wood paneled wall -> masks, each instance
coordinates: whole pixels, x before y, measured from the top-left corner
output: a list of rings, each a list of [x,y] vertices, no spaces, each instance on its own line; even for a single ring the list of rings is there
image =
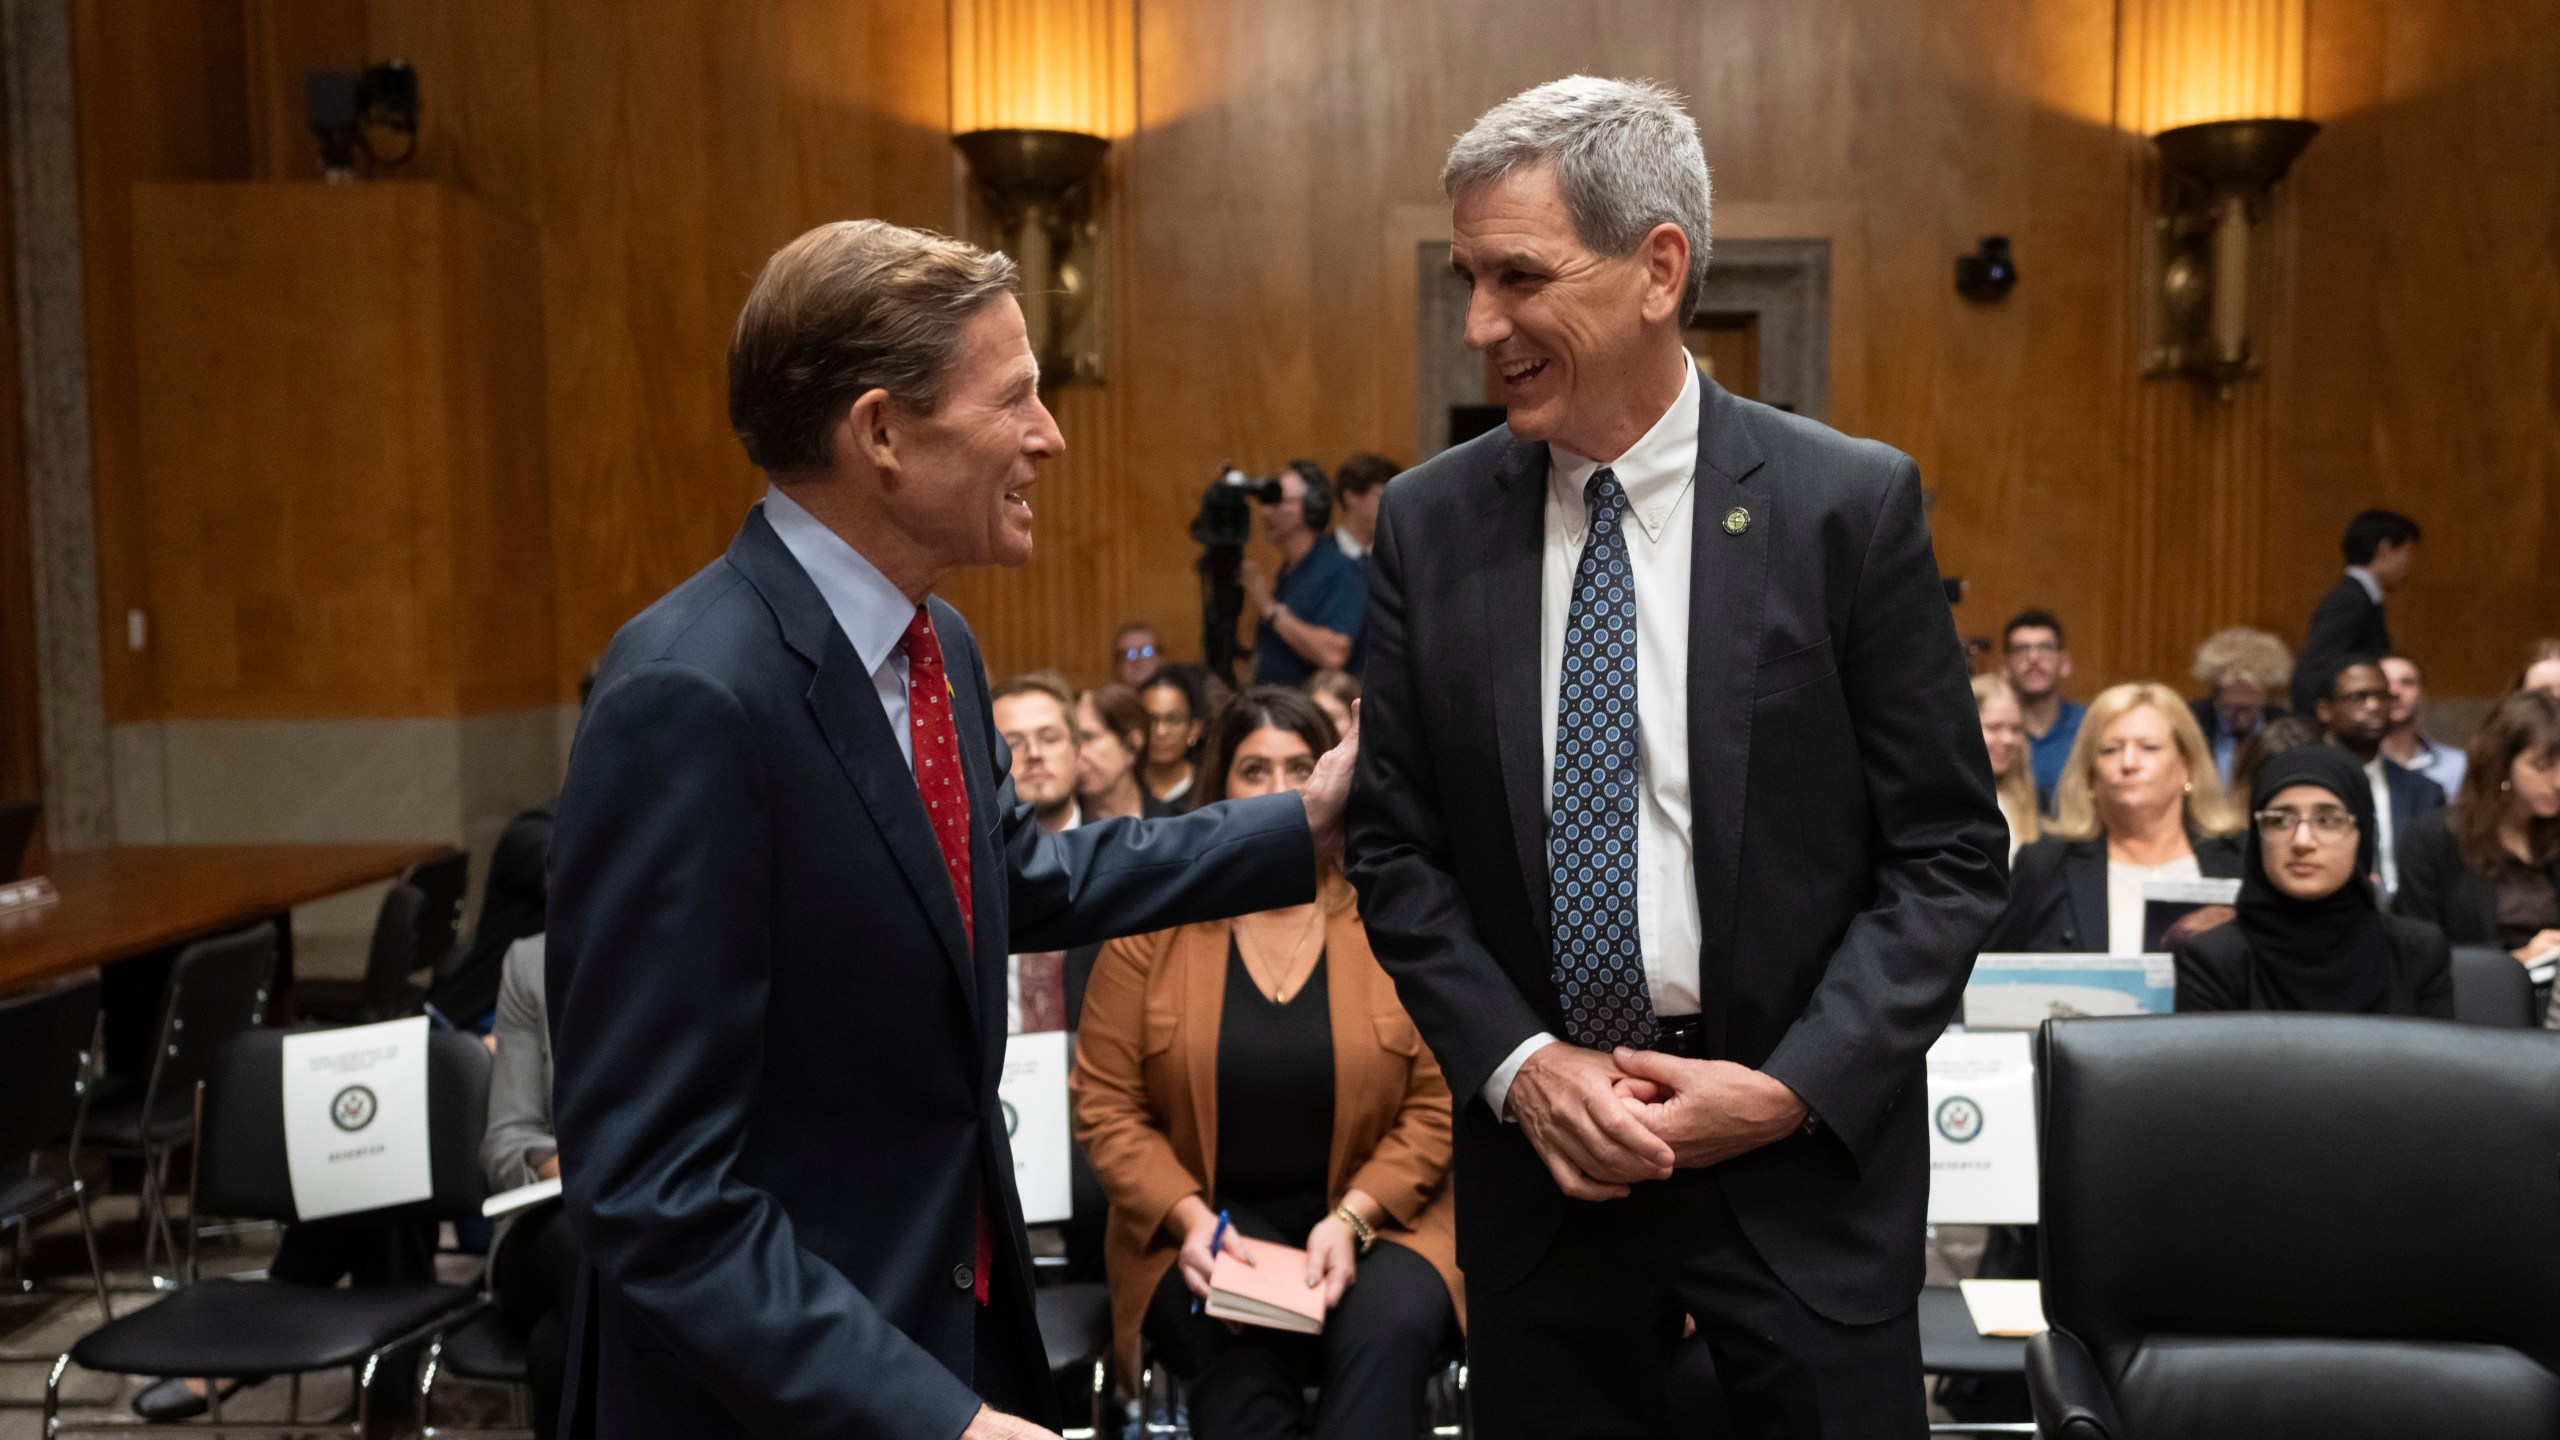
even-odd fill
[[[0,804],[43,799],[42,745],[29,495],[24,466],[24,437],[16,286],[0,286]],[[12,187],[0,186],[0,245],[14,250],[15,237]],[[8,142],[8,114],[0,109],[0,149]],[[0,869],[18,857],[0,856]],[[41,863],[42,854],[32,853],[26,858]]]
[[[2225,401],[2136,372],[2141,245],[2152,180],[2148,145],[2123,127],[2121,7],[2106,0],[1735,0],[1626,0],[1561,7],[1549,0],[1150,0],[1138,9],[1135,128],[1109,161],[1115,268],[1111,384],[1055,398],[1071,447],[1035,494],[1041,551],[1029,568],[953,582],[998,668],[1046,663],[1097,676],[1114,621],[1143,615],[1189,651],[1197,596],[1184,524],[1213,467],[1410,447],[1412,218],[1438,207],[1436,168],[1449,138],[1501,97],[1573,69],[1656,77],[1691,97],[1729,227],[1834,240],[1834,423],[1911,450],[1933,489],[1942,562],[1974,583],[1958,621],[1978,633],[2030,602],[2067,617],[2083,688],[2138,674],[2181,680],[2192,644],[2220,624],[2260,623],[2297,638],[2348,513],[2373,502],[2410,509],[2431,536],[2394,627],[2448,695],[2493,689],[2525,637],[2559,626],[2560,323],[2555,323],[2560,0],[2309,0],[2300,7],[2305,108],[2327,126],[2280,193],[2268,374]],[[723,421],[722,356],[730,318],[765,253],[813,222],[849,215],[968,227],[949,148],[946,8],[933,0],[535,0],[82,0],[81,63],[107,615],[120,627],[130,576],[131,374],[122,223],[131,180],[291,173],[300,66],[351,44],[418,64],[428,105],[420,172],[473,190],[540,229],[560,696],[624,618],[720,551],[756,486]],[[2023,278],[2007,301],[1976,307],[1953,294],[1951,260],[1993,232],[2013,237]],[[117,718],[159,713],[147,666],[121,650],[110,645]]]

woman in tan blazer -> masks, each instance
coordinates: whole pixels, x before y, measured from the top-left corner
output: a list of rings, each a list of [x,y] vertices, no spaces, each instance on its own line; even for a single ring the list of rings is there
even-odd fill
[[[1076,1134],[1112,1204],[1106,1247],[1117,1358],[1132,1375],[1141,1333],[1188,1390],[1193,1432],[1203,1440],[1304,1434],[1304,1386],[1319,1386],[1311,1434],[1319,1440],[1415,1435],[1430,1364],[1464,1304],[1454,1250],[1450,1101],[1442,1076],[1369,949],[1349,884],[1328,869],[1315,904],[1114,941],[1101,953],[1085,993],[1072,1086]],[[1334,738],[1332,723],[1299,691],[1259,686],[1235,698],[1213,725],[1197,782],[1200,802],[1298,788]],[[1305,1283],[1325,1296],[1328,1317],[1320,1337],[1223,1323],[1194,1312],[1212,1269],[1212,1240],[1252,1260],[1258,1241],[1306,1249]]]

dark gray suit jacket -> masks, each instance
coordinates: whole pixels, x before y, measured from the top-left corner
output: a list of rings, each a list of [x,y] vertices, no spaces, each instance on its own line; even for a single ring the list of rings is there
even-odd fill
[[[1027,1390],[1047,1390],[1047,1365],[1031,1310],[1031,1272],[997,1086],[1005,1049],[1006,956],[1306,901],[1314,894],[1314,853],[1299,799],[1288,794],[1213,806],[1177,820],[1109,821],[1050,836],[1015,799],[975,640],[955,609],[933,600],[971,810],[972,929],[964,920],[915,780],[851,642],[758,507],[725,555],[624,627],[601,665],[557,808],[547,946],[557,1125],[568,1215],[596,1273],[573,1329],[567,1433],[680,1440],[956,1436],[974,1412],[982,1356]],[[992,1207],[994,1308],[972,1299],[980,1197]]]
[[[2382,604],[2375,602],[2354,575],[2342,575],[2316,606],[2292,677],[2291,694],[2295,714],[2316,716],[2316,701],[2328,694],[2338,671],[2352,661],[2375,662],[2391,653],[2391,640]]]
[[[1910,1307],[1920,1286],[1927,1171],[1922,1057],[1956,1010],[1973,955],[2004,900],[2006,839],[1911,461],[1900,454],[1701,384],[1687,713],[1709,1053],[1770,1072],[1802,1096],[1822,1126],[1717,1167],[1725,1196],[1759,1253],[1809,1306],[1846,1323],[1884,1320]],[[1460,1257],[1472,1287],[1516,1284],[1543,1256],[1568,1205],[1521,1132],[1492,1116],[1479,1091],[1501,1061],[1534,1032],[1564,1032],[1552,970],[1538,645],[1547,449],[1497,429],[1390,482],[1377,534],[1362,752],[1351,815],[1349,868],[1375,950],[1444,1068],[1456,1103]]]

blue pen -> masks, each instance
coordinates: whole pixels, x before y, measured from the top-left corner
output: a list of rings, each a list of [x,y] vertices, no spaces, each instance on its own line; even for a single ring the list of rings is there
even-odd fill
[[[1224,1235],[1232,1224],[1229,1211],[1221,1210],[1218,1216],[1218,1222],[1210,1244],[1210,1255],[1214,1258],[1220,1253]],[[1194,1315],[1201,1312],[1201,1300],[1195,1297],[1190,1310]]]

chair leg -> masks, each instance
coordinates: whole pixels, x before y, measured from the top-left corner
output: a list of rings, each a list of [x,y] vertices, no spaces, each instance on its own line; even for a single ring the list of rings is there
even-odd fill
[[[155,1273],[155,1260],[160,1232],[154,1221],[157,1209],[157,1158],[147,1147],[143,1154],[143,1178],[137,1202],[137,1217],[145,1229],[145,1248],[141,1265],[147,1279]]]
[[[362,1440],[372,1440],[371,1409],[371,1397],[372,1385],[382,1358],[381,1353],[377,1352],[367,1356],[357,1379],[355,1435]]]
[[[113,1323],[113,1316],[101,1253],[84,1183],[75,1174],[72,1181],[74,1199],[102,1315],[102,1323]]]
[[[63,1377],[70,1363],[70,1355],[66,1351],[56,1359],[48,1374],[42,1408],[42,1421],[39,1434],[49,1440],[56,1432],[60,1402],[60,1388]]]
[[[188,1282],[184,1267],[187,1250],[182,1250],[176,1240],[173,1222],[169,1212],[170,1197],[167,1186],[165,1171],[173,1156],[173,1150],[163,1150],[160,1157],[161,1179],[156,1188],[155,1218],[164,1248],[168,1254],[173,1276],[180,1287]],[[193,1224],[192,1213],[187,1223]]]

